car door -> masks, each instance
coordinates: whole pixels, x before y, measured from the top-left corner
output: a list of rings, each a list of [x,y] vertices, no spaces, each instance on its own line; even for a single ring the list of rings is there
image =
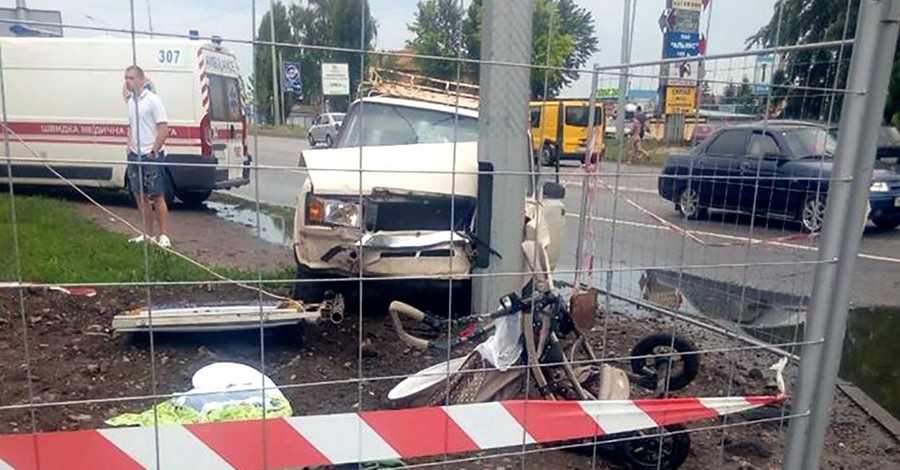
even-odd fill
[[[695,160],[693,174],[701,174],[701,185],[699,191],[702,203],[713,209],[732,209],[739,206],[740,198],[744,188],[739,169],[740,163],[745,155],[750,131],[746,129],[725,129],[714,137],[701,153],[701,157]]]
[[[739,160],[737,171],[743,182],[739,204],[739,209],[755,214],[764,214],[774,212],[784,212],[787,202],[787,186],[777,178],[778,168],[784,153],[774,136],[770,132],[763,130],[753,130],[749,137],[747,154]]]

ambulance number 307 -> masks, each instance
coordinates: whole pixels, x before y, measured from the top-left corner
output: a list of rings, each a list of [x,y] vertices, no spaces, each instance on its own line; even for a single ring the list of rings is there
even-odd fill
[[[175,64],[179,63],[180,55],[180,50],[164,49],[160,49],[158,52],[157,59],[160,64]]]

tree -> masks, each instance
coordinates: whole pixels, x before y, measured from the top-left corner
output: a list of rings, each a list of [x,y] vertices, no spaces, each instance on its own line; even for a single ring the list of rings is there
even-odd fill
[[[842,93],[826,93],[784,88],[789,85],[804,87],[845,88],[852,50],[851,46],[846,46],[842,54],[837,48],[799,51],[784,54],[780,67],[773,76],[772,108],[783,109],[783,117],[828,119],[837,121],[840,112]],[[844,39],[844,25],[847,25],[847,38],[854,38],[859,2],[850,2],[850,9],[846,0],[777,0],[771,21],[747,40],[748,48],[759,46],[768,47],[805,43],[805,44]],[[900,49],[895,49],[894,62],[889,96],[884,109],[884,119],[889,120],[900,113]],[[893,46],[900,46],[900,40]]]
[[[597,50],[593,19],[589,11],[576,5],[573,0],[536,0],[533,16],[532,35],[532,64],[536,66],[531,72],[531,96],[537,99],[556,96],[561,90],[578,78],[578,72],[557,69],[572,69],[581,68]],[[415,19],[408,27],[416,36],[407,44],[417,54],[456,58],[460,53],[466,58],[476,62],[480,57],[483,22],[483,0],[473,0],[465,11],[453,0],[421,0],[419,4]],[[419,62],[421,70],[430,76],[447,80],[456,80],[456,68],[454,61],[437,61],[433,59],[424,59]],[[462,67],[461,74],[468,82],[477,82],[479,73],[479,63],[471,62]],[[461,38],[458,33],[461,24]]]
[[[467,56],[462,38],[463,16],[463,11],[456,0],[431,0],[418,2],[418,8],[413,22],[408,25],[408,30],[414,34],[414,38],[407,42],[407,47],[418,54],[424,55],[454,58]],[[414,62],[421,72],[430,77],[454,80],[457,76],[457,61],[449,59],[443,60],[414,58]]]
[[[271,44],[257,44],[256,49],[256,54],[254,80],[257,109],[267,115],[270,120],[274,121],[274,99],[272,75],[272,68],[273,60]],[[257,40],[267,42],[272,42],[272,11],[274,12],[274,42],[291,44],[297,42],[288,19],[288,10],[281,1],[276,1],[273,10],[265,13],[262,18],[258,31]],[[290,48],[276,47],[276,53],[281,52],[283,60],[292,60],[295,51]]]
[[[300,62],[304,98],[311,102],[321,96],[321,62],[341,62],[349,64],[351,95],[357,90],[365,63],[358,52],[339,51],[333,49],[372,50],[376,32],[376,24],[371,14],[367,0],[309,0],[304,3],[295,3],[287,7],[279,0],[274,3],[275,42],[293,46],[276,46],[276,54],[280,54],[282,61]],[[272,49],[270,44],[258,44],[256,48],[255,78],[256,94],[260,109],[272,109]],[[271,12],[266,12],[259,26],[257,40],[271,42]],[[348,103],[347,97],[331,97],[333,109],[344,109]],[[293,95],[285,94],[285,116],[296,99]],[[302,44],[311,47],[298,47]]]

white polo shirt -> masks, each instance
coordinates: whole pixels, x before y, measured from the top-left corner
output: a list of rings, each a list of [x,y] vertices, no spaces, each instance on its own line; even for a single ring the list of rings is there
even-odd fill
[[[166,111],[159,97],[150,90],[144,89],[139,98],[136,106],[133,94],[128,100],[128,117],[130,126],[131,138],[129,145],[129,151],[142,154],[147,154],[151,152],[157,137],[157,124],[168,122]]]

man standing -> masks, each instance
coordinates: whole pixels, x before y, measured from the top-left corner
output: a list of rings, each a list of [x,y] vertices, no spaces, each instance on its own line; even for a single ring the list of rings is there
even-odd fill
[[[135,64],[125,70],[125,85],[130,94],[127,101],[129,125],[128,134],[128,165],[126,171],[129,185],[144,219],[146,226],[143,234],[129,240],[134,243],[143,242],[147,236],[164,248],[171,247],[171,242],[168,235],[168,209],[165,197],[166,180],[162,164],[165,158],[164,145],[168,135],[168,121],[165,108],[157,95],[146,86],[147,81],[144,71]],[[159,235],[154,235],[154,223],[158,225]]]

